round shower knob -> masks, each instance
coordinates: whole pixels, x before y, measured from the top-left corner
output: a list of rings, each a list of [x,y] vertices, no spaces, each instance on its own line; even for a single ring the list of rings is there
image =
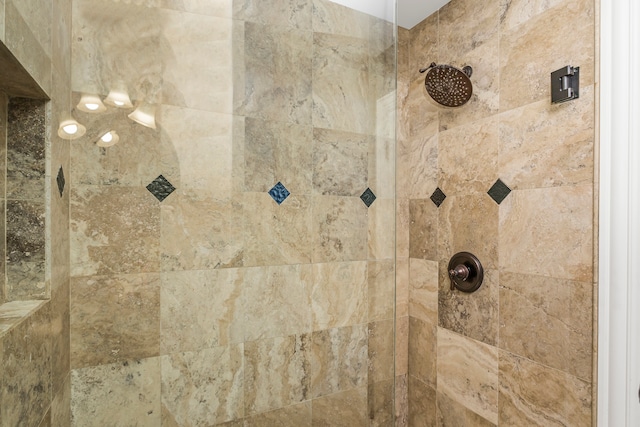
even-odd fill
[[[457,289],[463,292],[474,292],[481,286],[483,279],[483,268],[480,262],[476,256],[468,252],[459,252],[450,259],[448,266],[448,272],[451,283],[451,289]]]

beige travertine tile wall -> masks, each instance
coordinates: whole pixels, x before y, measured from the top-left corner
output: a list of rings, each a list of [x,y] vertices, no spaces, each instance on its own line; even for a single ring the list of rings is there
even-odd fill
[[[88,133],[72,145],[71,196],[71,394],[72,426],[135,422],[139,425],[196,426],[300,426],[313,425],[388,426],[393,424],[394,344],[394,288],[395,62],[393,25],[325,0],[237,0],[159,1],[76,0],[73,4],[73,89],[76,102],[82,91],[106,95],[113,84],[123,81],[135,101],[148,100],[157,104],[157,130],[143,128],[127,119],[125,110],[110,109],[101,115],[76,112]],[[160,203],[145,187],[161,174],[177,189]],[[93,144],[109,125],[119,131],[120,143],[105,150]],[[279,206],[267,193],[279,180],[292,194]],[[378,197],[368,209],[359,197],[369,186]]]
[[[398,63],[398,297],[408,288],[406,303],[398,299],[398,312],[408,303],[408,426],[560,425],[577,426],[592,425],[592,362],[594,249],[593,236],[595,113],[595,21],[593,0],[565,0],[549,1],[454,0],[410,30],[400,29]],[[438,107],[424,90],[424,76],[417,71],[431,63],[473,66],[474,94],[467,105],[454,109]],[[475,252],[485,267],[485,283],[473,295],[450,291],[445,269],[451,256],[460,251]],[[566,65],[580,66],[580,98],[565,104],[551,105],[549,73]],[[486,192],[498,178],[513,190],[499,206]],[[448,196],[438,209],[429,198],[438,186]]]
[[[65,426],[70,424],[69,311],[69,192],[67,186],[60,196],[56,180],[60,167],[68,178],[69,168],[69,142],[59,139],[56,134],[60,114],[70,109],[71,79],[71,4],[70,0],[2,0],[0,4],[0,41],[8,49],[39,87],[31,93],[45,94],[48,99],[42,113],[45,129],[45,157],[46,161],[44,193],[40,187],[41,201],[45,206],[45,232],[44,291],[39,290],[42,301],[15,301],[0,310],[3,314],[0,324],[11,324],[10,329],[1,328],[0,345],[0,426],[28,425]],[[21,96],[10,91],[0,97],[5,106],[8,97]],[[2,128],[6,123],[6,111],[3,116]],[[12,282],[17,294],[21,293]]]

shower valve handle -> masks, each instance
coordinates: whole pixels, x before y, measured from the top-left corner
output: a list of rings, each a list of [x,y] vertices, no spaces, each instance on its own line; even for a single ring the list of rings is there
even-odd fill
[[[467,266],[463,264],[460,264],[453,268],[454,269],[449,270],[449,275],[452,280],[455,279],[462,281],[466,281],[470,274],[470,270]]]

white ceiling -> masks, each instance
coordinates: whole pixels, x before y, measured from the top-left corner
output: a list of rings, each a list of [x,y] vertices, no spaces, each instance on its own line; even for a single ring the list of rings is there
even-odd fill
[[[409,29],[417,24],[451,0],[397,0],[398,6],[398,13],[397,22],[399,26]],[[393,21],[394,11],[394,5],[392,0],[332,0],[333,2],[385,19],[389,21]]]

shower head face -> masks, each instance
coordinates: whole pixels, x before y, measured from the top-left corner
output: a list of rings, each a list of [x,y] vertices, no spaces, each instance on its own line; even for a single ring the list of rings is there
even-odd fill
[[[448,65],[433,65],[428,71],[425,78],[425,87],[430,96],[438,103],[444,106],[451,107],[458,107],[463,105],[471,98],[473,91],[472,85],[469,77],[471,74],[471,67],[466,67],[462,70]]]

